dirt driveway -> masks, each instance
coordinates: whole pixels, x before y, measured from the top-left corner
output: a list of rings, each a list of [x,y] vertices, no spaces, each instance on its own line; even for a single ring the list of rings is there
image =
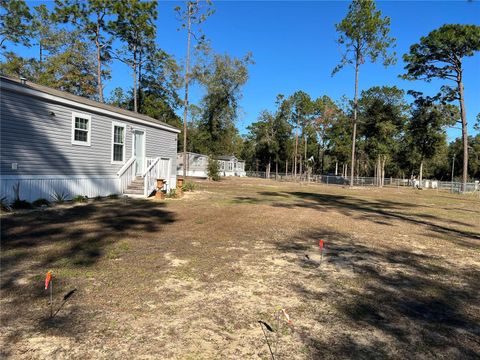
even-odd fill
[[[158,202],[147,200],[104,200],[15,215],[3,215],[1,219],[1,354],[5,358],[44,359],[246,359],[271,358],[259,319],[274,327],[275,332],[265,331],[277,359],[406,358],[478,359],[480,350],[480,203],[478,199],[428,191],[408,189],[356,189],[284,183],[254,179],[228,179],[219,183],[199,182],[197,190],[181,199]],[[48,293],[43,289],[46,270],[53,271],[55,308],[61,307],[63,295],[73,288],[77,290],[53,319],[49,319]],[[321,238],[325,245],[322,261],[318,244]],[[291,318],[289,325],[281,311],[283,307]],[[278,321],[273,316],[275,311],[283,315]]]

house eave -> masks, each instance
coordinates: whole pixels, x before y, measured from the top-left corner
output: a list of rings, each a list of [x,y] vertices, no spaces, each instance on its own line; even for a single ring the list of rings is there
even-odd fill
[[[60,96],[50,94],[37,89],[29,88],[21,84],[15,83],[8,81],[1,81],[1,88],[7,90],[28,95],[34,97],[65,105],[71,107],[109,116],[117,119],[130,121],[136,123],[160,129],[178,134],[181,132],[179,129],[149,121],[132,116],[90,105],[64,98]]]

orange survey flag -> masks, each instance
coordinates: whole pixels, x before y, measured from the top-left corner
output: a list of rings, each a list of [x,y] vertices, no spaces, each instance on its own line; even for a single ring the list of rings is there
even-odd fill
[[[47,290],[49,286],[52,276],[52,275],[50,271],[48,271],[46,276],[45,283],[45,290]]]

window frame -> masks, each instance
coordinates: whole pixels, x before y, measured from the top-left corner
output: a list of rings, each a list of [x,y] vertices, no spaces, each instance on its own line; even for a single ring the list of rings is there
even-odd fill
[[[127,137],[126,130],[127,132],[127,127],[125,123],[118,122],[116,121],[112,121],[111,136],[111,164],[124,164],[126,161],[126,141]],[[114,160],[114,147],[116,143],[115,142],[115,127],[121,127],[124,129],[123,133],[124,137],[123,141],[123,149],[122,156],[123,160],[122,161]]]
[[[85,113],[72,112],[71,133],[71,144],[74,145],[87,146],[91,146],[91,124],[92,120],[91,119],[91,115],[83,114]],[[75,118],[80,118],[88,120],[87,133],[87,141],[83,141],[75,140],[75,129],[76,131],[75,122]],[[80,129],[78,130],[82,130],[84,129]]]

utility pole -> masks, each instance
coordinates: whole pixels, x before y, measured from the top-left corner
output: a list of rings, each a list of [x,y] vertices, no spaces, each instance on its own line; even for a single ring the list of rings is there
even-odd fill
[[[186,179],[187,169],[187,126],[188,104],[188,94],[189,76],[190,54],[191,32],[191,22],[192,8],[192,4],[189,0],[188,4],[187,25],[187,56],[186,61],[185,84],[184,112],[183,127],[184,132],[183,137],[183,178]]]

